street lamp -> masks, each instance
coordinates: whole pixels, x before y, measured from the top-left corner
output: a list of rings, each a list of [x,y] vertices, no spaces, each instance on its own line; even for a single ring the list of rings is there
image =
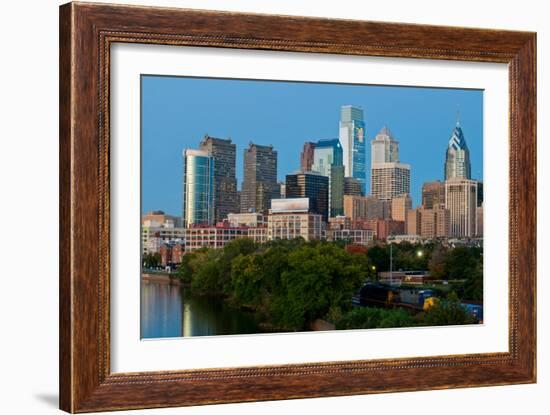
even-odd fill
[[[423,256],[423,252],[424,251],[420,250],[418,251],[417,252],[417,257],[421,258]]]

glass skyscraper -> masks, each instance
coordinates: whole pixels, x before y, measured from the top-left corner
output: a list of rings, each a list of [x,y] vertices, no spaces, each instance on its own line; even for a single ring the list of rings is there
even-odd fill
[[[200,224],[209,225],[213,224],[214,220],[214,159],[206,151],[187,149],[183,152],[184,160],[184,187],[183,191],[184,197],[183,216],[184,226],[187,227]]]
[[[365,124],[363,118],[363,109],[351,105],[341,106],[341,112],[339,134],[340,141],[343,151],[343,164],[345,168],[345,176],[355,178],[360,181],[362,194],[366,194],[366,175],[367,171],[366,162],[366,151]]]
[[[458,119],[457,118],[456,126],[453,131],[449,140],[446,155],[446,159],[444,169],[444,174],[445,180],[453,178],[458,178],[471,179],[471,169],[469,149],[468,149],[465,138]]]
[[[313,154],[313,163],[311,170],[319,173],[329,178],[329,187],[328,207],[331,218],[343,214],[344,177],[345,171],[343,164],[343,151],[339,139],[327,139],[325,140],[320,140],[315,144]]]
[[[318,214],[322,216],[323,221],[328,222],[328,196],[329,188],[328,177],[316,172],[299,171],[294,174],[286,176],[286,199],[301,198],[308,198],[310,212]]]

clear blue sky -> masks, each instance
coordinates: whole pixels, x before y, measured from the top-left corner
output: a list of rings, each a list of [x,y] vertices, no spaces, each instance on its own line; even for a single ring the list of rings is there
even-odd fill
[[[196,148],[205,134],[222,138],[230,137],[237,146],[237,180],[240,189],[243,175],[243,152],[250,141],[260,144],[272,144],[278,152],[278,179],[284,181],[285,175],[298,169],[303,142],[338,137],[340,106],[350,104],[362,107],[365,115],[368,166],[370,170],[370,142],[384,125],[388,126],[399,143],[399,157],[401,162],[411,164],[411,196],[416,207],[421,201],[422,182],[443,179],[443,167],[447,143],[456,121],[457,107],[460,112],[460,122],[470,151],[473,178],[482,178],[483,91],[478,90],[312,83],[149,76],[142,76],[142,211],[159,210],[181,216],[182,196],[183,148]]]

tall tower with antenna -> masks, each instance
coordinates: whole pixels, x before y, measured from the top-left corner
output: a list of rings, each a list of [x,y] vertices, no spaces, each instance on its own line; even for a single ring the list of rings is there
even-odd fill
[[[457,114],[456,125],[452,132],[448,143],[444,168],[444,174],[445,180],[457,177],[460,178],[471,179],[471,167],[469,150],[460,123],[460,114],[457,108]]]

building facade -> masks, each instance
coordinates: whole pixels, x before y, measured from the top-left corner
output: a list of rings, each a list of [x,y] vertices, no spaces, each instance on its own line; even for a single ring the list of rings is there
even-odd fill
[[[268,239],[271,240],[302,238],[307,241],[321,239],[323,227],[322,222],[322,215],[300,211],[293,211],[290,209],[286,211],[279,211],[276,213],[271,212],[268,217]]]
[[[228,215],[227,220],[230,226],[235,227],[239,227],[243,226],[252,227],[264,226],[267,222],[266,216],[261,213],[251,212],[253,213],[238,213],[236,214],[232,213]]]
[[[248,212],[252,211],[266,214],[269,209],[271,199],[279,197],[280,188],[277,182],[277,153],[272,146],[264,146],[250,143],[247,149],[244,150],[244,172],[243,181],[240,198],[241,206],[241,212]]]
[[[344,177],[344,195],[357,196],[362,196],[363,194],[361,188],[361,184],[359,180],[355,178],[351,177]]]
[[[185,248],[183,244],[178,242],[174,243],[166,243],[161,246],[159,251],[161,259],[161,265],[164,266],[180,264],[183,256],[185,252]]]
[[[380,163],[372,166],[371,173],[371,195],[379,199],[389,201],[398,195],[410,193],[410,166],[406,164],[396,163]]]
[[[302,171],[286,176],[286,199],[309,198],[309,209],[311,213],[320,214],[324,222],[328,222],[329,212],[328,208],[329,188],[329,178],[317,172],[310,172]]]
[[[408,194],[401,194],[391,199],[391,217],[393,220],[406,222],[408,213],[412,208],[412,200]]]
[[[366,156],[366,146],[365,125],[363,117],[363,110],[357,106],[347,105],[341,107],[339,130],[339,137],[343,152],[343,163],[345,167],[345,176],[355,178],[359,181],[361,189],[361,194],[366,194],[366,175],[367,171]]]
[[[389,129],[384,126],[371,143],[372,162],[371,167],[371,195],[379,199],[389,201],[397,196],[410,193],[410,165],[399,163],[398,141],[394,139]]]
[[[374,239],[374,231],[367,229],[352,229],[346,228],[348,229],[327,230],[327,241],[344,241],[351,244],[357,244],[366,246],[372,243]]]
[[[398,163],[398,142],[394,138],[391,132],[387,127],[383,127],[371,143],[371,165],[383,163]]]
[[[445,185],[446,193],[445,197],[446,201],[445,207],[449,210],[450,218],[450,223],[449,236],[458,238],[473,237],[476,235],[476,219],[477,197],[477,181],[457,177],[446,180]]]
[[[444,174],[445,180],[456,178],[471,179],[471,168],[469,150],[467,146],[465,138],[458,119],[456,125],[451,134],[446,152],[446,156],[444,168]]]
[[[187,149],[184,152],[184,179],[183,200],[184,204],[183,209],[183,223],[185,227],[197,224],[210,224],[214,223],[214,159],[206,151]]]
[[[183,242],[185,237],[184,228],[171,226],[149,226],[146,222],[141,229],[141,236],[142,254],[156,253],[159,252],[161,246],[166,243],[175,242]]]
[[[422,206],[427,209],[431,209],[437,206],[445,206],[445,183],[438,180],[430,182],[425,182],[422,187]]]
[[[405,222],[401,221],[396,221],[388,219],[377,219],[370,221],[370,227],[374,230],[377,239],[382,240],[386,239],[389,235],[401,235],[405,234]]]
[[[409,211],[406,229],[408,235],[417,235],[424,239],[446,238],[449,237],[450,231],[450,211],[443,206],[437,206],[432,209],[427,209],[422,207]]]
[[[413,235],[421,235],[421,213],[423,209],[419,208],[409,210],[407,214],[407,218],[405,230],[406,234]]]
[[[232,143],[231,139],[221,139],[205,135],[203,139],[200,143],[200,150],[207,152],[213,158],[214,164],[214,222],[222,221],[230,213],[238,213],[240,210],[238,203],[236,171],[236,145]]]
[[[476,210],[476,236],[479,237],[483,237],[484,232],[483,231],[483,203],[482,205],[477,207]]]
[[[153,226],[163,226],[182,227],[182,218],[179,216],[168,215],[163,211],[160,210],[156,211],[151,211],[142,216],[142,225]]]
[[[229,242],[238,238],[243,238],[248,237],[248,229],[244,227],[216,226],[196,226],[185,229],[185,252],[192,252],[205,247],[215,249],[221,249]]]
[[[348,217],[353,221],[361,220],[365,221],[375,219],[386,219],[389,217],[388,212],[388,205],[387,203],[372,196],[350,196],[346,195],[344,198],[344,215]]]
[[[345,170],[343,163],[343,151],[339,139],[328,139],[326,140],[320,140],[315,144],[314,153],[314,161],[311,170],[328,177],[329,181],[328,209],[330,217],[341,215],[343,212],[344,180]]]
[[[311,142],[305,142],[300,156],[300,169],[304,171],[312,171],[312,166],[314,162],[314,155],[315,143]]]

